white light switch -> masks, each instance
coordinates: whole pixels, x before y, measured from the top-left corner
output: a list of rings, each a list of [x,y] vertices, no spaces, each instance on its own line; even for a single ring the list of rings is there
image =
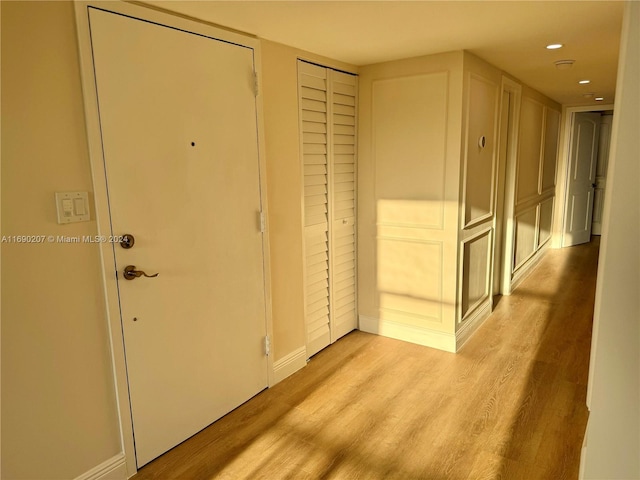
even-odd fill
[[[88,201],[88,192],[55,192],[58,222],[60,224],[79,222],[90,220]]]
[[[74,204],[74,214],[77,215],[82,216],[80,215],[85,215],[86,211],[85,204],[85,199],[83,198],[74,198],[73,202]]]

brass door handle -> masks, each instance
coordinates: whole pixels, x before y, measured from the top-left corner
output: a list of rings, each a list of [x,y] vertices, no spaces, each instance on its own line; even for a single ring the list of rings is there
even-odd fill
[[[150,275],[141,270],[136,270],[136,267],[132,265],[129,265],[124,268],[123,274],[125,279],[130,280],[143,276],[149,278],[157,277],[160,274],[158,273]]]

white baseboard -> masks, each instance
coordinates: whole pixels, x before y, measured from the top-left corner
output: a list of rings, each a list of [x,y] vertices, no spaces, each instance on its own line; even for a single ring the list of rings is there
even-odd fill
[[[488,317],[491,313],[491,305],[492,299],[489,299],[484,305],[479,307],[463,324],[455,334],[457,350],[459,352],[462,347],[482,324]]]
[[[303,346],[280,359],[274,362],[274,385],[288,377],[302,368],[306,366],[307,360],[306,347]]]
[[[454,334],[446,333],[419,327],[407,325],[387,320],[380,320],[376,318],[360,315],[359,318],[359,330],[366,332],[438,349],[453,353],[456,351],[456,339]]]
[[[587,417],[587,425],[585,430],[585,434],[581,451],[580,463],[579,468],[579,480],[584,480],[585,470],[586,456],[587,444],[589,432],[589,420]]]
[[[127,480],[127,475],[125,457],[124,453],[120,453],[81,475],[74,480]]]

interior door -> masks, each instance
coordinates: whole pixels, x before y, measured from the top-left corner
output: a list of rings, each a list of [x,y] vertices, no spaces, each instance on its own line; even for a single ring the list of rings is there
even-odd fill
[[[571,136],[571,145],[569,157],[569,171],[565,213],[565,222],[563,240],[563,246],[570,246],[589,242],[591,234],[597,153],[598,146],[600,113],[575,113],[573,121]]]
[[[132,234],[136,242],[129,249],[113,245],[123,328],[137,462],[140,467],[208,425],[268,386],[265,347],[266,323],[262,232],[259,223],[261,204],[252,49],[152,23],[92,8],[89,15],[112,230],[114,235]],[[158,277],[125,279],[122,271],[128,266]]]
[[[600,136],[598,146],[598,155],[597,159],[594,198],[594,202],[592,224],[592,235],[600,235],[602,230],[602,226],[604,206],[604,199],[610,147],[610,140],[613,115],[604,115],[601,117],[600,132]]]

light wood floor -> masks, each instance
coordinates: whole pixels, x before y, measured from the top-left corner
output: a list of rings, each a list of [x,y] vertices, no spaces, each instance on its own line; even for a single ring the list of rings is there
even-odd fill
[[[585,404],[598,247],[598,242],[562,250],[550,250],[531,276],[509,297],[503,297],[492,315],[457,355],[355,331],[314,357],[308,366],[273,388],[265,391],[222,419],[140,470],[135,480],[179,478],[184,479],[420,479],[437,480],[470,479],[558,480],[578,478],[580,452],[588,414]]]

